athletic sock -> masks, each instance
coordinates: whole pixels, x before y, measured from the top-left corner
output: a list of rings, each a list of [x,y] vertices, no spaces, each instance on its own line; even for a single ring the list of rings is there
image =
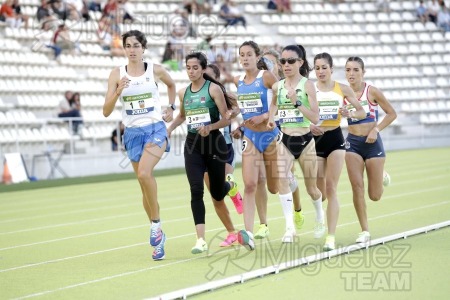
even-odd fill
[[[292,192],[287,194],[279,194],[279,196],[283,212],[285,217],[286,223],[286,228],[294,228],[294,224],[292,216],[293,212],[292,196]]]
[[[315,200],[311,199],[312,202],[314,206],[316,213],[316,221],[322,223],[324,222],[324,214],[322,206],[322,195],[317,199]]]

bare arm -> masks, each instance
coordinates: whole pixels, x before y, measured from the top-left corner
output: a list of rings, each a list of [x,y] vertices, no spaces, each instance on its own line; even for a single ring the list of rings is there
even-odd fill
[[[381,131],[392,123],[397,117],[396,111],[384,95],[378,88],[371,86],[369,89],[369,98],[373,102],[375,102],[379,104],[379,105],[383,110],[386,114],[386,115],[383,119],[373,130],[376,130],[377,132]]]
[[[272,100],[269,109],[269,116],[267,124],[268,129],[272,130],[274,129],[276,125],[274,119],[276,113],[278,109],[277,105],[278,87],[278,82],[276,82],[272,87]]]
[[[226,104],[224,95],[221,89],[217,84],[211,83],[209,92],[215,103],[221,115],[221,119],[218,121],[207,126],[203,126],[198,129],[198,133],[203,136],[207,136],[211,130],[216,130],[230,125],[230,121],[227,112],[228,112]]]
[[[119,68],[116,68],[111,71],[108,81],[108,86],[107,91],[105,97],[105,102],[103,106],[103,114],[106,118],[113,112],[115,105],[118,99],[124,88],[128,86],[128,80],[125,76],[121,79],[119,79],[120,73]]]
[[[169,104],[173,104],[175,103],[176,93],[176,86],[174,81],[164,67],[160,66],[162,65],[155,64],[154,67],[153,71],[155,79],[158,80],[162,81],[167,87],[168,96],[169,100]],[[173,110],[170,108],[163,113],[164,117],[163,116],[164,121],[169,122],[173,120]]]
[[[168,132],[168,136],[170,137],[172,131],[184,122],[186,118],[185,115],[185,113],[183,99],[186,89],[185,87],[178,92],[178,96],[180,101],[180,112],[173,120],[171,124],[167,130]]]
[[[311,80],[307,80],[306,84],[305,85],[306,92],[310,106],[310,108],[308,108],[303,105],[299,106],[298,108],[306,118],[308,118],[313,124],[317,124],[319,121],[319,109],[317,100],[316,96],[316,92],[314,84]],[[294,99],[290,98],[291,102]],[[296,99],[293,102],[294,104],[297,99]],[[296,98],[296,93],[295,96]]]
[[[353,91],[349,86],[342,84],[340,84],[341,91],[342,91],[346,100],[351,103],[356,110],[355,112],[350,112],[346,109],[341,109],[341,113],[343,117],[350,118],[359,119],[363,119],[366,117],[366,113],[364,109],[356,98],[356,96]]]

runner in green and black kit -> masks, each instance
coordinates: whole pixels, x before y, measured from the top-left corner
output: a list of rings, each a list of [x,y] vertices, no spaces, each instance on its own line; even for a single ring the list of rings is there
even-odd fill
[[[229,231],[235,231],[223,200],[226,194],[237,193],[237,186],[233,181],[225,182],[225,166],[228,151],[225,140],[219,129],[230,124],[228,109],[232,107],[231,101],[227,96],[225,90],[222,85],[204,73],[207,66],[206,58],[201,52],[189,54],[186,58],[186,68],[191,84],[178,92],[181,103],[180,113],[168,129],[169,134],[182,123],[186,121],[188,131],[184,149],[185,167],[191,190],[191,207],[197,232],[197,241],[191,252],[195,254],[205,252],[208,248],[205,239],[205,207],[203,199],[204,189],[203,179],[204,171],[208,172],[210,180],[210,192],[220,218]]]

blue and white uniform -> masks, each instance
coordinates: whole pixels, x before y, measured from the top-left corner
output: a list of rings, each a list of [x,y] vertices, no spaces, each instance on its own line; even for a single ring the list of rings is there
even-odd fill
[[[244,121],[248,119],[268,112],[270,103],[272,98],[272,90],[265,87],[264,85],[263,76],[264,70],[261,70],[258,74],[256,78],[252,83],[248,84],[244,83],[245,74],[241,75],[238,82],[237,92],[238,96],[238,104]],[[273,130],[267,131],[257,132],[244,127],[244,135],[254,144],[258,151],[264,152],[274,139],[276,139],[279,133],[279,129],[276,126]],[[245,151],[245,144],[243,144],[243,151]]]
[[[120,66],[120,78],[127,77],[129,81],[129,86],[123,90],[119,98],[122,104],[122,118],[125,126],[124,143],[126,150],[131,161],[137,162],[140,160],[145,145],[152,143],[162,147],[167,140],[166,153],[169,149],[166,127],[162,119],[161,110],[161,104],[157,85],[154,79],[153,70],[153,63],[145,63],[146,69],[144,74],[138,77],[134,77],[127,74],[126,66]]]

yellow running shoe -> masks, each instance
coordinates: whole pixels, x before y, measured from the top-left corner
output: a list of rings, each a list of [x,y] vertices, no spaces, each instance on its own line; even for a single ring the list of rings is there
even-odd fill
[[[267,225],[265,224],[260,224],[258,230],[254,236],[255,239],[262,239],[268,237],[270,233]]]
[[[335,236],[333,235],[327,235],[324,246],[323,247],[323,251],[331,251],[335,249]]]
[[[296,229],[300,230],[303,227],[305,219],[302,213],[302,211],[296,212],[298,211],[294,211],[294,224],[295,222]]]

